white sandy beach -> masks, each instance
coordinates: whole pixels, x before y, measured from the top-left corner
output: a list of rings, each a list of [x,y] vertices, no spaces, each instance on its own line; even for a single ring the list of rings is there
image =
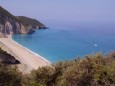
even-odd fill
[[[12,55],[21,62],[21,65],[22,63],[25,67],[25,68],[21,66],[21,68],[19,65],[19,70],[23,71],[24,72],[29,72],[34,69],[38,69],[38,67],[46,66],[50,65],[50,62],[48,61],[44,58],[39,55],[36,55],[30,51],[18,44],[14,41],[12,40],[11,36],[8,36],[8,38],[0,38],[0,47],[4,50],[8,52],[8,53]]]

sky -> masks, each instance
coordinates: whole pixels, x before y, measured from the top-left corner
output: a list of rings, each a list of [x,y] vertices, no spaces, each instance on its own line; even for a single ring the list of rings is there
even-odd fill
[[[37,19],[43,22],[50,22],[54,23],[55,22],[59,22],[63,23],[64,22],[69,22],[67,23],[73,22],[73,23],[77,21],[83,22],[83,21],[87,22],[89,21],[106,22],[115,22],[115,0],[0,0],[0,5],[11,13],[16,16],[25,16]]]

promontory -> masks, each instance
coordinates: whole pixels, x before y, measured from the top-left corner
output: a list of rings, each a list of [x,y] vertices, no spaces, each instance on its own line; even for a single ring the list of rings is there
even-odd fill
[[[18,69],[20,71],[24,73],[28,73],[34,69],[38,69],[38,67],[40,67],[50,65],[50,62],[48,61],[44,58],[38,54],[34,54],[33,52],[22,46],[16,42],[12,40],[12,35],[17,34],[31,34],[37,30],[38,29],[46,29],[45,25],[44,25],[37,20],[35,19],[30,18],[23,16],[15,16],[10,13],[6,10],[0,6],[0,50],[1,48],[0,57],[0,61],[7,63],[9,63],[15,65]]]
[[[6,10],[0,6],[0,37],[2,37],[6,35],[19,34],[29,34],[33,33],[36,29],[45,29],[46,28],[45,25],[44,25],[37,20],[35,19],[30,18],[23,16],[15,16],[10,13]]]

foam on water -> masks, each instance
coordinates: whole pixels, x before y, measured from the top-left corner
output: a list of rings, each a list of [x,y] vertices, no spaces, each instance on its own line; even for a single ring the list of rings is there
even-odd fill
[[[25,49],[36,56],[50,63],[52,63],[46,59],[38,54],[25,47],[16,42],[17,41],[11,40],[19,46]]]

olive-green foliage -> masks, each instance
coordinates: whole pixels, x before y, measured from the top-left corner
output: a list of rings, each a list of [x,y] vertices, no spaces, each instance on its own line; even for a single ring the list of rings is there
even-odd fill
[[[32,86],[110,86],[115,85],[115,53],[110,54],[105,57],[106,56],[102,56],[99,52],[99,54],[93,55],[89,55],[82,59],[75,59],[74,61],[58,62],[58,63],[53,65],[53,67],[46,67],[40,68],[37,70],[32,72],[31,74],[32,80],[30,80],[33,85],[29,85]]]
[[[83,58],[79,59],[76,59],[72,61],[59,62],[49,67],[42,67],[37,69],[39,70],[33,70],[30,74],[26,75],[23,75],[23,78],[22,75],[15,69],[1,63],[0,66],[0,86],[115,86],[115,53],[111,53],[106,56],[101,56],[103,55],[99,53],[95,55],[88,55]]]
[[[50,81],[53,77],[52,76],[55,72],[54,68],[48,67],[41,67],[43,68],[38,68],[38,70],[35,70],[31,72],[30,77],[30,81],[29,82],[30,86],[45,86],[49,83],[47,82],[51,82]]]
[[[21,83],[21,74],[18,72],[16,68],[12,68],[12,67],[2,63],[0,63],[0,86],[22,86]]]

